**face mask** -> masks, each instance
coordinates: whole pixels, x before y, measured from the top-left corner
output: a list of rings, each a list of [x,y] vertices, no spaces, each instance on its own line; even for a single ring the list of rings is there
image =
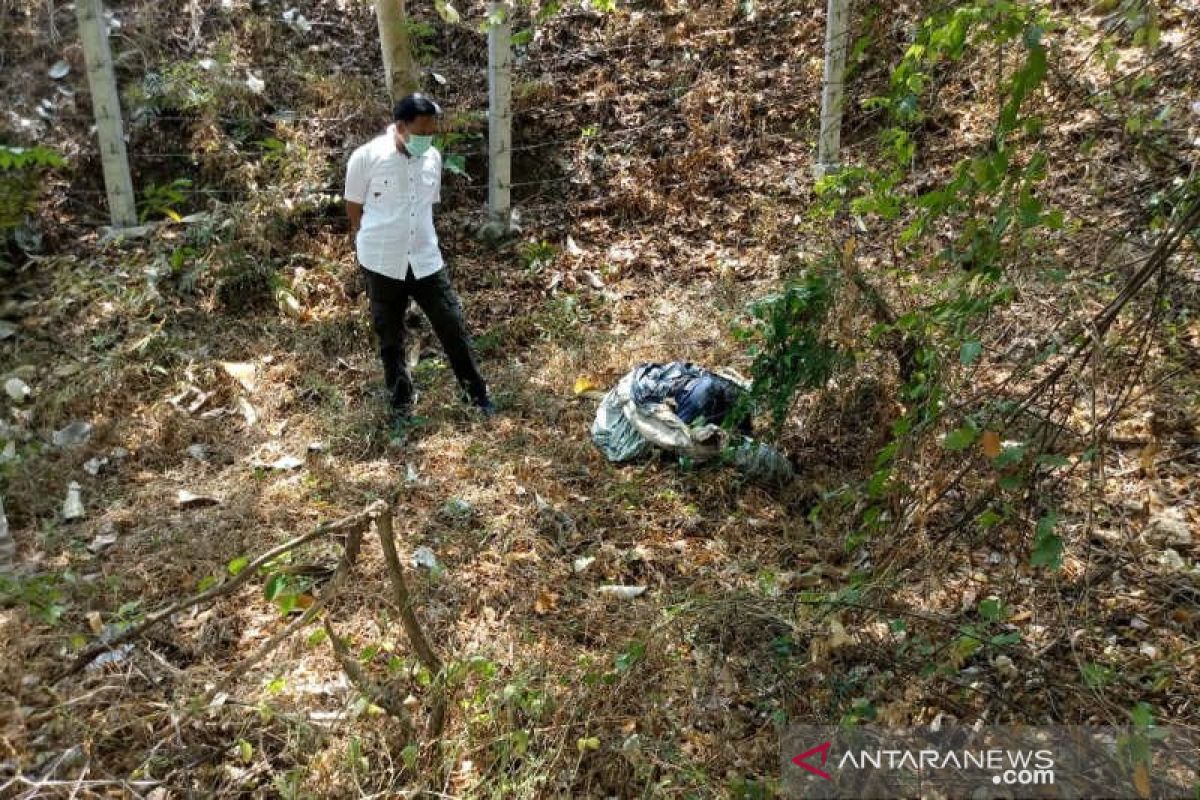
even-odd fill
[[[409,153],[414,157],[420,157],[424,155],[432,145],[433,135],[428,135],[422,136],[409,133],[405,145]]]

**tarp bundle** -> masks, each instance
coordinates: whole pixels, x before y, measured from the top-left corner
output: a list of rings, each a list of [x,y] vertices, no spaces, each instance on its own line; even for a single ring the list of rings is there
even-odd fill
[[[603,398],[591,428],[593,441],[610,461],[623,462],[643,457],[656,448],[700,462],[710,461],[723,456],[753,479],[780,484],[792,480],[792,469],[787,459],[770,447],[749,438],[749,420],[742,421],[736,433],[730,434],[721,427],[747,389],[733,380],[688,362],[672,362],[664,365],[644,363],[628,373]]]

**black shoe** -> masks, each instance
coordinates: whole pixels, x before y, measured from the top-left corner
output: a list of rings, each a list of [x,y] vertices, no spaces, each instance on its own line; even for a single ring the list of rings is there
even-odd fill
[[[497,410],[493,402],[489,399],[485,399],[485,400],[476,404],[476,407],[483,418],[488,419],[492,418],[497,414]]]

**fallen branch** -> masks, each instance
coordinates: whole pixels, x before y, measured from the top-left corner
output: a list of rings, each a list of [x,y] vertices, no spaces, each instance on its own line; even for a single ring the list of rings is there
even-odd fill
[[[396,697],[395,693],[377,684],[368,677],[333,629],[327,616],[322,622],[335,656],[351,683],[371,702],[383,709],[400,723],[406,736],[411,739],[413,729],[411,718],[401,699]]]
[[[349,529],[345,548],[333,578],[317,600],[299,617],[275,634],[254,653],[235,667],[221,683],[218,689],[223,690],[259,663],[282,643],[298,631],[310,624],[331,601],[354,567],[361,545],[364,532],[372,520],[377,519],[382,512],[386,512],[387,505],[380,499],[367,507],[361,514],[365,516]]]
[[[140,636],[160,622],[185,609],[228,595],[250,579],[260,567],[283,554],[314,540],[338,531],[364,527],[379,511],[381,500],[364,510],[332,523],[323,523],[314,530],[280,545],[257,557],[229,580],[198,594],[178,601],[158,611],[147,614],[141,622],[127,629],[108,641],[95,643],[84,649],[69,666],[54,678],[53,683],[79,672],[101,654]]]
[[[395,544],[391,510],[380,516],[377,523],[377,529],[385,556],[402,625],[411,644],[420,662],[433,676],[434,697],[429,726],[430,736],[435,739],[439,737],[445,724],[446,701],[442,663],[430,645],[413,611],[409,594]]]

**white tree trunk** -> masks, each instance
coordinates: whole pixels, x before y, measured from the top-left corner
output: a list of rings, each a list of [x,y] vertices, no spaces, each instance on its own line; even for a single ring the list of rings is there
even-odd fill
[[[375,8],[378,24],[384,70],[389,95],[393,103],[416,91],[419,86],[408,33],[404,0],[375,0]]]
[[[488,38],[489,120],[489,162],[488,205],[492,220],[508,227],[511,211],[511,131],[512,123],[511,100],[511,33],[510,8],[504,3],[492,3],[488,15],[497,20],[490,25]]]
[[[844,97],[844,77],[849,34],[850,0],[827,0],[827,17],[820,133],[817,162],[813,171],[818,178],[837,170],[839,166],[840,137]]]
[[[137,225],[136,203],[128,164],[119,99],[108,37],[108,26],[102,12],[102,0],[76,0],[76,11],[85,58],[111,220],[115,228]]]

